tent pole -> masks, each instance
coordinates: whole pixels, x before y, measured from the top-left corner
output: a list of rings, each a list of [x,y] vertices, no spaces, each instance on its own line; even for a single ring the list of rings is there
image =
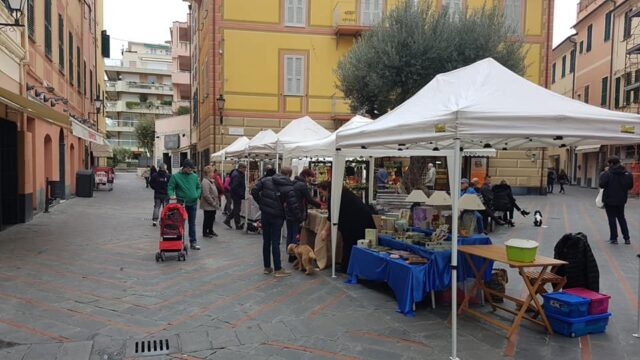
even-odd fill
[[[453,159],[454,173],[454,181],[452,185],[452,192],[451,196],[452,200],[452,231],[451,270],[452,274],[451,279],[451,313],[452,335],[452,349],[451,360],[458,360],[457,353],[457,275],[458,249],[458,225],[460,189],[461,171],[461,158],[460,139],[456,137],[454,144],[454,155]]]
[[[248,233],[248,224],[249,216],[248,218],[249,213],[249,209],[250,203],[249,194],[248,190],[249,190],[248,184],[249,182],[249,178],[250,160],[248,159],[246,160],[245,181],[245,216],[244,227],[245,233]]]
[[[368,177],[368,204],[370,204],[373,202],[374,188],[374,158],[371,156],[369,156]]]

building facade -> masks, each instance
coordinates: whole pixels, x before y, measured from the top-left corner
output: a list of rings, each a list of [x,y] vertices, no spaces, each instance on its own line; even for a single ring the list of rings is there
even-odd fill
[[[56,199],[63,199],[75,193],[75,171],[97,164],[98,160],[92,154],[92,147],[103,142],[103,137],[99,131],[101,120],[96,105],[97,67],[103,61],[97,38],[101,32],[101,23],[97,22],[97,9],[101,9],[102,0],[73,1],[69,0],[26,0],[21,21],[26,27],[0,31],[0,72],[1,132],[2,163],[1,196],[2,210],[0,224],[5,225],[29,221],[35,212],[43,210]],[[0,11],[3,22],[13,22],[3,2]]]
[[[230,144],[239,136],[253,136],[263,129],[269,128],[277,131],[293,119],[308,115],[328,129],[335,129],[352,116],[348,103],[337,88],[334,70],[338,61],[350,48],[357,37],[377,22],[388,11],[398,4],[398,0],[334,0],[320,1],[298,0],[268,0],[257,2],[213,0],[191,0],[192,56],[193,141],[197,144],[192,155],[199,157],[203,165],[212,153]],[[549,80],[549,59],[552,28],[553,0],[506,0],[498,2],[504,6],[506,21],[526,44],[526,78],[545,87]],[[512,152],[491,160],[489,167],[489,174],[505,178],[517,186],[538,187],[542,161],[536,162],[533,168],[524,153]],[[433,0],[436,6],[447,6],[455,14],[493,4],[492,0]],[[216,104],[221,95],[225,99],[222,111]],[[519,160],[525,160],[526,168],[521,168]]]
[[[106,100],[105,107],[107,118],[107,130],[110,144],[114,147],[123,147],[132,150],[135,157],[140,157],[144,151],[139,146],[135,132],[135,128],[139,121],[147,119],[151,120],[173,116],[173,108],[174,90],[172,84],[173,67],[172,63],[171,46],[166,44],[152,44],[129,42],[127,48],[122,53],[122,60],[109,59],[105,64],[105,72],[107,79],[105,86]]]
[[[190,74],[191,68],[191,58],[190,54],[191,46],[191,38],[189,22],[174,22],[170,28],[171,38],[172,73],[173,99],[172,106],[174,113],[190,111],[191,105],[191,78]]]
[[[156,138],[154,152],[154,163],[157,167],[161,163],[166,164],[169,172],[176,171],[180,169],[182,161],[189,157],[191,147],[190,136],[190,114],[175,116],[156,120],[155,125]]]

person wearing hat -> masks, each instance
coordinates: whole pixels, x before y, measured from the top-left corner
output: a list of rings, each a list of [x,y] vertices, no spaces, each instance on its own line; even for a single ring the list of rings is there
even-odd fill
[[[630,235],[624,212],[625,205],[628,198],[628,193],[633,187],[633,178],[631,174],[625,167],[621,165],[620,159],[616,156],[612,156],[608,161],[608,169],[602,172],[599,178],[599,188],[604,189],[602,199],[607,216],[610,230],[610,237],[609,242],[612,244],[617,244],[618,240],[617,223],[619,223],[625,244],[630,244]]]
[[[190,249],[195,250],[201,250],[197,244],[196,233],[196,225],[197,203],[201,195],[201,184],[199,181],[198,176],[194,173],[195,165],[189,158],[183,161],[181,171],[171,177],[168,186],[168,194],[171,199],[183,204],[188,216]]]
[[[471,186],[469,186],[470,184],[469,180],[465,178],[462,178],[461,181],[461,191],[460,196],[461,196],[465,194],[477,194],[476,190]]]

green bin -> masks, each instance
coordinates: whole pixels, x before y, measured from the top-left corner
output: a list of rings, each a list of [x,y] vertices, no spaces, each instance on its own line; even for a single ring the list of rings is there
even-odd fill
[[[534,261],[536,256],[539,243],[535,241],[531,240],[521,239],[511,239],[505,242],[506,248],[507,260],[514,261],[526,263],[530,263]]]

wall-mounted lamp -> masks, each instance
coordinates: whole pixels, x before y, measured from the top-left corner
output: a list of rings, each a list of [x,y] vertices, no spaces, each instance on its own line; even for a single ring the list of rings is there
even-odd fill
[[[216,99],[217,106],[219,111],[220,121],[220,125],[224,124],[223,123],[223,113],[224,107],[226,100],[222,94],[220,94]]]
[[[14,23],[0,23],[0,27],[24,27],[24,24],[20,24],[20,18],[22,17],[24,4],[25,0],[5,0],[7,1],[2,1],[7,9],[10,13],[14,20]]]

